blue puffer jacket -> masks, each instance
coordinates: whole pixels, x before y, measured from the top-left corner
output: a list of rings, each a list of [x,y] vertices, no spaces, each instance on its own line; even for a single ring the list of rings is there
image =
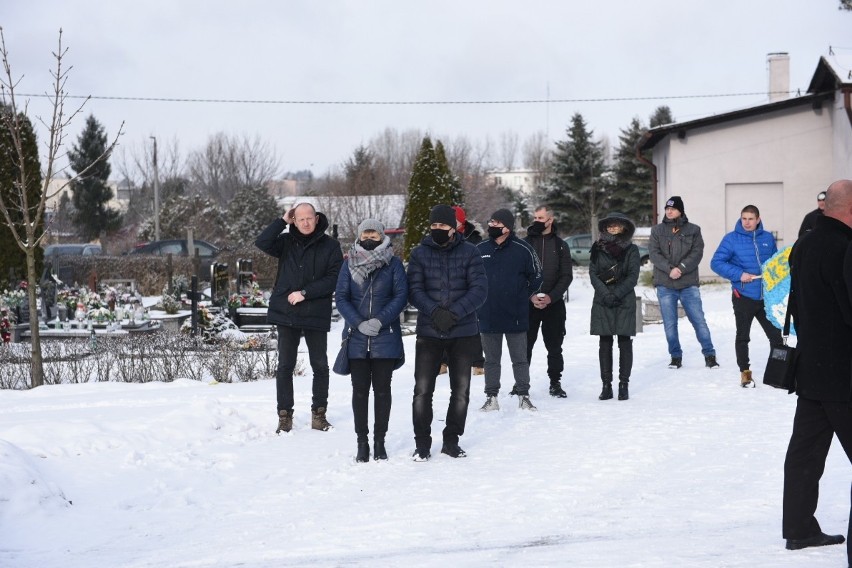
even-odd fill
[[[776,241],[771,233],[763,230],[762,220],[759,222],[755,231],[746,231],[742,226],[741,220],[737,220],[735,230],[724,236],[712,258],[711,263],[712,270],[721,276],[731,281],[732,289],[749,298],[757,300],[762,299],[762,281],[759,279],[746,283],[741,282],[741,278],[744,273],[759,275],[762,273],[762,264],[777,252]]]
[[[352,329],[348,347],[349,359],[366,359],[368,351],[371,358],[400,359],[403,355],[403,347],[399,317],[408,300],[408,286],[404,267],[398,257],[393,256],[390,263],[373,272],[359,285],[352,279],[348,261],[344,262],[339,275],[335,295],[337,308],[347,324],[343,331],[343,338]],[[368,337],[357,330],[358,324],[375,317],[381,321],[382,327],[379,334],[374,337]]]
[[[486,302],[477,312],[482,333],[513,333],[524,332],[529,329],[529,313],[530,297],[539,291],[542,280],[541,264],[532,246],[511,233],[508,239],[499,245],[492,239],[485,240],[476,246],[483,260],[488,278],[489,294]]]
[[[444,247],[437,245],[428,234],[418,246],[413,249],[409,258],[408,275],[410,303],[419,310],[416,331],[418,336],[447,339],[473,336],[480,333],[475,311],[485,302],[488,292],[488,282],[482,260],[475,247],[469,243],[459,234],[455,233],[453,239]],[[438,307],[449,309],[457,318],[456,324],[447,332],[439,332],[433,325],[431,314]]]

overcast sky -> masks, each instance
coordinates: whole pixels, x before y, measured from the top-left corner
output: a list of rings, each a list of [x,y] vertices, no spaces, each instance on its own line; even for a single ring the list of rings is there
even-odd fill
[[[656,106],[667,104],[678,122],[766,102],[767,83],[766,56],[773,51],[790,53],[791,89],[805,92],[820,56],[829,55],[829,46],[844,53],[852,52],[852,13],[838,11],[838,0],[718,0],[714,1],[654,0],[565,1],[555,0],[433,0],[425,3],[394,0],[241,0],[148,0],[144,2],[80,0],[0,0],[0,18],[15,77],[24,76],[18,92],[39,94],[48,90],[59,27],[69,50],[66,62],[74,66],[66,87],[70,94],[103,97],[254,100],[258,101],[450,101],[569,100],[573,102],[445,105],[338,105],[263,103],[179,102],[93,99],[85,107],[113,134],[124,120],[123,147],[140,147],[152,135],[162,142],[177,138],[184,153],[200,147],[215,132],[262,137],[276,149],[283,170],[311,169],[318,175],[348,159],[354,148],[389,126],[400,131],[415,128],[444,139],[464,134],[473,141],[498,140],[502,132],[516,131],[521,142],[536,131],[546,132],[551,140],[563,139],[572,114],[580,111],[596,135],[607,135],[615,145],[619,131],[636,115],[646,122]],[[30,115],[45,113],[44,99],[31,99]],[[72,125],[70,140],[74,141],[85,123],[82,117]]]

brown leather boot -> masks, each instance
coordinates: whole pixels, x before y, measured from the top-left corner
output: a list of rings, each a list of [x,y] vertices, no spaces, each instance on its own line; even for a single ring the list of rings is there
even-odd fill
[[[327,431],[332,428],[332,425],[327,421],[326,416],[326,407],[320,407],[312,411],[312,429]]]
[[[741,385],[743,388],[754,387],[755,385],[752,378],[752,370],[745,370],[741,372]]]
[[[293,411],[283,410],[278,411],[279,421],[277,431],[276,429],[276,434],[280,434],[282,432],[290,432],[292,428]]]

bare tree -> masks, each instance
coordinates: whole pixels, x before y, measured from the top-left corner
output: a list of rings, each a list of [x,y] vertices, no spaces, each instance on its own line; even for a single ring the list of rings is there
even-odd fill
[[[500,154],[501,166],[507,170],[513,170],[517,156],[519,139],[518,134],[510,131],[503,131],[500,136]]]
[[[544,197],[544,189],[551,172],[551,158],[552,154],[547,136],[544,132],[540,131],[531,135],[523,144],[523,151],[524,167],[533,171],[534,185],[534,190],[531,196],[532,200],[537,203],[542,201]]]
[[[221,132],[212,136],[202,150],[191,153],[187,161],[188,171],[192,191],[199,193],[214,200],[219,205],[225,208],[241,188],[264,187],[279,175],[279,163],[273,148],[256,136],[233,137]]]
[[[69,184],[83,176],[97,163],[108,158],[123,130],[123,123],[119,128],[115,138],[106,148],[103,154],[51,193],[48,189],[62,148],[68,127],[81,111],[88,99],[70,113],[65,112],[65,103],[68,95],[65,89],[69,70],[62,65],[68,50],[62,45],[62,29],[58,35],[58,48],[53,54],[56,66],[50,71],[53,78],[50,96],[51,116],[46,120],[37,116],[40,123],[47,129],[48,139],[46,143],[46,164],[43,172],[33,171],[24,151],[27,132],[26,117],[27,101],[20,111],[15,93],[21,78],[14,78],[2,27],[0,27],[0,54],[4,71],[0,77],[0,91],[6,110],[0,114],[0,120],[10,133],[13,148],[12,153],[18,158],[16,176],[11,188],[0,188],[0,215],[11,232],[17,244],[26,256],[28,291],[28,302],[31,319],[37,317],[36,286],[36,250],[48,233],[48,226],[43,223],[46,201],[67,188]],[[31,383],[33,387],[41,386],[44,382],[43,358],[38,325],[31,325]],[[28,189],[41,173],[41,185],[37,193],[37,203],[31,203]]]

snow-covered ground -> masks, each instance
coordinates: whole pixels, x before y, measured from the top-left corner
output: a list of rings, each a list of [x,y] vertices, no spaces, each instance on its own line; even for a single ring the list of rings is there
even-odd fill
[[[469,457],[457,460],[438,454],[448,391],[446,376],[438,380],[432,461],[417,464],[409,458],[414,447],[411,420],[414,336],[405,339],[409,362],[394,374],[394,403],[388,440],[389,462],[355,463],[349,379],[333,375],[328,416],[336,428],[326,433],[310,430],[310,378],[297,378],[295,428],[289,435],[276,436],[275,386],[272,380],[240,384],[212,384],[182,380],[173,383],[50,385],[29,391],[0,391],[0,567],[70,568],[75,567],[486,566],[824,567],[846,566],[845,545],[786,552],[781,535],[782,469],[796,398],[766,386],[742,390],[734,358],[734,322],[726,285],[704,286],[704,305],[722,368],[707,370],[689,323],[682,321],[684,368],[670,371],[662,326],[648,324],[636,340],[630,401],[599,401],[597,338],[587,335],[592,290],[585,272],[579,271],[571,290],[565,346],[567,400],[548,397],[544,346],[538,343],[533,357],[531,397],[539,412],[520,412],[505,380],[498,413],[481,414],[483,378],[474,376],[466,435],[460,440]],[[840,447],[834,443],[823,479],[818,517],[826,533],[845,533],[849,509],[850,467]],[[753,326],[752,365],[759,378],[769,350],[758,325]],[[342,321],[333,325],[328,354],[333,360]],[[512,376],[506,359],[503,378]]]

